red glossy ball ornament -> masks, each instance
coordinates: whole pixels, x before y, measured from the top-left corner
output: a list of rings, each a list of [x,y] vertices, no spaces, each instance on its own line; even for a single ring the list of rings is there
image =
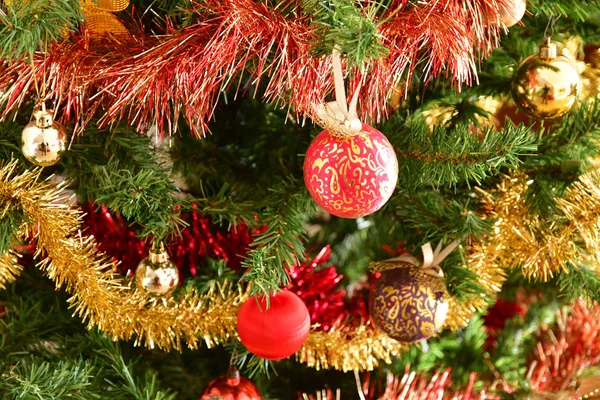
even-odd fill
[[[240,376],[239,370],[233,366],[229,370],[226,376],[219,377],[210,382],[203,392],[199,400],[263,400],[255,385],[250,380]]]
[[[315,137],[307,150],[304,166],[304,181],[309,192],[318,205],[330,214],[344,218],[359,218],[373,213],[381,208],[392,195],[397,181],[398,173],[398,162],[392,145],[382,133],[366,124],[362,124],[362,131],[353,135],[337,135],[325,130]]]
[[[270,306],[268,310],[264,295],[258,299],[251,297],[242,305],[238,313],[237,324],[238,331],[242,344],[251,352],[257,356],[265,359],[274,360],[284,359],[292,355],[302,347],[310,331],[310,318],[307,308],[300,298],[295,294],[286,290],[270,296]]]

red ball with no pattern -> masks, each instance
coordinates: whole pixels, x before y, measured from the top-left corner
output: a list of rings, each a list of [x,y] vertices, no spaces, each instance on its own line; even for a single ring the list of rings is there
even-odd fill
[[[264,296],[258,299],[251,297],[242,305],[238,313],[237,323],[238,333],[242,343],[250,352],[264,359],[277,360],[289,357],[301,348],[310,331],[310,317],[306,306],[298,296],[286,290],[270,296],[270,308],[267,309]]]
[[[398,163],[394,149],[382,133],[363,123],[361,133],[353,136],[344,137],[332,135],[327,129],[316,136],[307,150],[304,166],[304,181],[309,192],[318,205],[330,214],[344,218],[359,218],[370,214],[380,209],[392,195],[398,176]]]

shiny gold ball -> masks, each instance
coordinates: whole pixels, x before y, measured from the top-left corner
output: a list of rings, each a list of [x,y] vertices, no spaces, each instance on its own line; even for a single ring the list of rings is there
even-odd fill
[[[35,165],[44,167],[54,165],[59,161],[63,151],[66,149],[67,139],[67,134],[65,128],[61,125],[53,120],[52,110],[36,110],[33,115],[33,120],[22,130],[22,152],[25,157]]]
[[[557,54],[556,46],[552,43],[541,44],[539,54],[530,56],[521,62],[514,74],[511,88],[514,101],[521,110],[530,116],[540,119],[549,119],[556,118],[568,112],[577,100],[582,88],[582,81],[576,66],[569,58]]]
[[[519,22],[525,14],[526,8],[526,0],[509,0],[498,3],[500,17],[500,21],[506,28],[513,26]]]
[[[178,284],[179,280],[178,268],[169,260],[165,250],[159,252],[150,251],[149,256],[141,261],[137,268],[135,276],[137,286],[151,296],[156,297],[164,296],[174,291]]]

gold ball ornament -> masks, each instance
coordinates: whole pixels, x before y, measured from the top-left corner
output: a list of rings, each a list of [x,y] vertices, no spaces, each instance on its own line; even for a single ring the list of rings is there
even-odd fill
[[[517,106],[527,115],[540,119],[551,119],[559,117],[568,112],[575,103],[582,89],[582,81],[576,65],[568,58],[562,55],[557,55],[557,46],[548,39],[546,43],[542,44],[539,49],[539,53],[531,56],[522,61],[514,73],[511,88],[513,98]]]
[[[142,260],[139,264],[136,271],[135,276],[137,286],[143,290],[149,295],[153,297],[159,297],[167,295],[174,291],[179,282],[179,275],[177,267],[170,261],[162,243],[159,251],[151,250],[148,257]]]
[[[525,14],[526,8],[526,1],[522,0],[500,0],[498,3],[498,8],[500,21],[503,26],[507,28],[513,26],[519,22]]]
[[[33,113],[32,120],[22,131],[22,153],[29,161],[38,166],[44,167],[54,165],[60,160],[62,153],[66,148],[67,140],[67,134],[65,128],[61,125],[53,120],[53,110],[46,110],[44,106],[39,110],[37,110]]]

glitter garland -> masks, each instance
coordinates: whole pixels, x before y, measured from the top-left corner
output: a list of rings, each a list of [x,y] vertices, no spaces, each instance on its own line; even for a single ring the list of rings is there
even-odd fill
[[[20,238],[34,238],[37,243],[35,257],[42,260],[37,264],[55,283],[58,288],[63,288],[73,296],[68,300],[74,309],[74,315],[81,317],[90,326],[96,326],[114,340],[134,340],[135,344],[166,350],[181,350],[184,343],[191,349],[197,349],[202,341],[210,347],[237,337],[236,318],[239,306],[249,295],[248,291],[229,282],[213,287],[207,294],[200,294],[193,290],[185,294],[164,299],[151,299],[133,286],[131,280],[124,280],[114,273],[117,265],[110,257],[98,251],[94,239],[81,235],[82,212],[67,205],[62,194],[65,185],[55,186],[48,182],[38,182],[41,170],[27,171],[19,175],[14,174],[17,163],[13,162],[0,169],[0,212],[19,205],[27,220],[36,223],[23,223],[18,232]],[[391,362],[391,357],[398,354],[402,346],[365,322],[353,328],[342,324],[327,332],[314,325],[304,346],[296,355],[299,360],[315,368],[332,368],[344,370],[372,370],[380,361]],[[0,275],[6,283],[15,277],[20,270],[12,252],[0,258]]]

